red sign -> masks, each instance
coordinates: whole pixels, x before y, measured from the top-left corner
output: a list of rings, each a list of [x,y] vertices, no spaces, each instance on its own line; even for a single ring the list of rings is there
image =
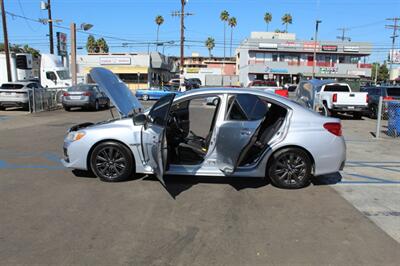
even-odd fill
[[[303,45],[304,50],[314,50],[314,46],[316,49],[317,50],[319,50],[320,46],[319,43],[313,42],[304,42]]]
[[[322,45],[322,51],[336,51],[338,50],[338,46],[334,45]]]

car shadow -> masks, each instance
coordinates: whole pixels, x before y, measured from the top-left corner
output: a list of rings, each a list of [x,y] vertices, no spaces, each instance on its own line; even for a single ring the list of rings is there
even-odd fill
[[[365,120],[365,118],[363,116],[359,118],[355,118],[351,115],[338,113],[339,114],[332,115],[332,117],[341,119],[342,120],[356,120],[360,121],[361,120]]]
[[[174,200],[178,195],[194,186],[198,184],[227,184],[234,188],[234,189],[238,191],[246,189],[254,189],[266,186],[270,184],[269,180],[265,178],[249,178],[233,177],[193,176],[172,176],[168,175],[164,177],[165,183],[166,183],[165,188]],[[154,175],[148,175],[143,178],[143,180],[148,181],[159,181]]]
[[[336,173],[335,173],[319,176],[315,176],[311,179],[311,183],[316,186],[325,185],[333,185],[338,183],[341,182],[342,178],[342,175],[338,172]]]

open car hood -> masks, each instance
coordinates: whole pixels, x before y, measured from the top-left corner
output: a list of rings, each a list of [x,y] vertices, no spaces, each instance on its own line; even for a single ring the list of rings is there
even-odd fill
[[[141,104],[124,82],[121,81],[114,73],[107,69],[99,67],[94,67],[90,72],[91,78],[99,85],[99,89],[105,93],[110,99],[118,110],[123,116],[127,116],[132,113],[141,111],[143,109]]]

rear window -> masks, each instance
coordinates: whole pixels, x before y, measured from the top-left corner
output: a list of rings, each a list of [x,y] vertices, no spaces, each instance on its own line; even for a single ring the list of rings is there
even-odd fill
[[[18,84],[3,84],[1,87],[1,89],[11,89],[9,90],[21,89],[25,86],[24,85]]]
[[[390,87],[392,88],[387,88],[387,92],[388,96],[400,96],[400,87]]]
[[[333,84],[331,85],[325,85],[324,90],[326,92],[350,92],[350,90],[348,86],[344,85],[341,85]]]
[[[72,87],[71,87],[67,90],[70,91],[85,91],[90,90],[89,86],[74,86]]]

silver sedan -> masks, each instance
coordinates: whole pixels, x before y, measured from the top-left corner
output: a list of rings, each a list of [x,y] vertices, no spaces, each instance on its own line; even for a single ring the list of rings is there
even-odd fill
[[[193,90],[178,96],[173,94],[165,96],[155,103],[149,111],[143,112],[141,104],[122,81],[108,70],[101,68],[93,68],[90,74],[115,105],[122,118],[95,124],[87,123],[72,127],[64,141],[64,166],[75,169],[90,170],[102,180],[111,182],[125,180],[139,173],[154,174],[164,186],[167,175],[236,176],[249,178],[258,177],[269,178],[275,186],[285,188],[300,188],[309,184],[311,177],[337,172],[344,167],[346,156],[346,148],[339,119],[320,116],[285,98],[258,90],[217,88]],[[210,128],[203,137],[193,133],[192,127],[197,121],[190,121],[192,109],[188,107],[191,103],[209,97],[218,98],[215,108],[204,105],[209,111],[202,113],[211,118]]]

